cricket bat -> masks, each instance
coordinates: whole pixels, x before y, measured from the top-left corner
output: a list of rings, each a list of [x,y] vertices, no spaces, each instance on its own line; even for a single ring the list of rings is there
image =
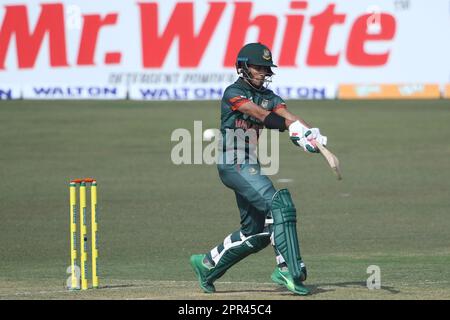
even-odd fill
[[[315,141],[317,147],[322,155],[326,160],[333,171],[336,175],[338,180],[342,180],[342,176],[339,164],[339,161],[337,157],[330,151],[320,143],[317,141]]]

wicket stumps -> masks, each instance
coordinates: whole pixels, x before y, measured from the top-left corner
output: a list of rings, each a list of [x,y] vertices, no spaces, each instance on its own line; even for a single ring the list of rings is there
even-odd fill
[[[71,286],[68,288],[72,290],[80,289],[79,281],[81,281],[81,290],[88,290],[88,282],[87,278],[88,270],[87,259],[88,245],[87,222],[87,211],[86,188],[90,183],[91,217],[91,245],[92,267],[92,288],[98,288],[99,282],[97,271],[98,248],[97,239],[98,226],[97,207],[97,181],[91,178],[77,179],[70,181],[70,223],[71,277]],[[77,212],[77,204],[76,189],[79,184],[79,196],[80,202],[79,206],[80,238],[80,272],[77,274],[78,267],[76,262],[78,257],[77,246]]]

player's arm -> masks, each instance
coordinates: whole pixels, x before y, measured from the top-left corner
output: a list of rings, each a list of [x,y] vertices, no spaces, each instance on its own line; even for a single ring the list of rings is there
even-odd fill
[[[281,105],[284,107],[276,108],[274,112],[279,115],[294,122],[292,124],[289,128],[289,133],[291,141],[296,145],[302,147],[305,151],[310,152],[318,152],[315,143],[316,140],[325,145],[327,144],[327,137],[320,134],[320,130],[318,128],[314,128],[301,118],[287,110],[284,103]]]
[[[290,112],[288,109],[284,108],[277,108],[274,112],[281,116],[294,122],[297,121],[298,121],[308,128],[311,128],[311,126],[302,119],[299,117]]]
[[[281,115],[274,112],[269,111],[257,105],[251,101],[247,101],[239,106],[238,110],[243,113],[251,116],[256,119],[257,119],[265,124],[267,128],[274,129],[278,129],[282,131],[286,130],[295,120],[289,119]]]

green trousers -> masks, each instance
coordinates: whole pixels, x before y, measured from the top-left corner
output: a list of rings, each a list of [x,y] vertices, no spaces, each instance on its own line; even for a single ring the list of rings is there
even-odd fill
[[[266,217],[270,214],[272,198],[276,191],[270,179],[266,176],[260,174],[260,166],[257,164],[231,164],[229,165],[219,165],[218,168],[220,178],[224,184],[235,192],[236,200],[240,215],[241,232],[245,235],[248,236],[263,232]]]
[[[248,164],[233,165],[218,165],[219,174],[222,181],[226,186],[234,191],[241,218],[241,228],[227,236],[223,241],[205,255],[212,267],[207,277],[207,282],[212,283],[225,274],[227,270],[250,254],[260,251],[270,244],[271,235],[273,234],[275,256],[279,266],[286,263],[294,280],[302,281],[302,262],[296,228],[296,210],[288,190],[284,189],[277,192],[269,178],[260,174],[260,165]],[[273,218],[273,224],[265,225],[266,218]],[[306,270],[304,273],[306,278]]]

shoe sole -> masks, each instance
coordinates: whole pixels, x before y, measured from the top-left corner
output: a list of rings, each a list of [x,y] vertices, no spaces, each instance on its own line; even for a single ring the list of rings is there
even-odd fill
[[[309,290],[308,292],[300,292],[286,285],[286,288],[290,291],[298,295],[305,296],[309,295],[310,294]]]
[[[300,292],[294,289],[293,286],[288,283],[286,279],[282,276],[282,279],[281,279],[277,277],[271,276],[271,279],[276,283],[285,287],[290,291],[298,295],[300,295],[305,296],[310,294],[310,292]]]

